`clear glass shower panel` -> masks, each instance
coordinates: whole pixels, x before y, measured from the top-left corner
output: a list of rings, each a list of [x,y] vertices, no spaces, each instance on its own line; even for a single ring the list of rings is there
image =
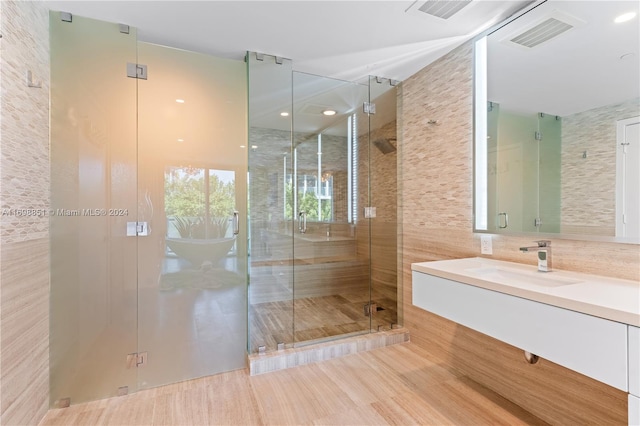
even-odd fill
[[[136,368],[127,368],[127,355],[136,352],[137,302],[136,286],[137,268],[137,242],[135,236],[127,236],[128,223],[136,220],[136,79],[126,77],[127,63],[136,63],[136,31],[132,28],[127,34],[120,32],[118,25],[74,16],[71,22],[63,21],[60,12],[50,12],[51,69],[51,194],[50,231],[51,257],[50,294],[50,400],[52,407],[109,397],[136,390]]]
[[[372,330],[386,330],[399,322],[397,309],[399,296],[397,267],[398,263],[397,253],[398,217],[398,167],[397,108],[397,82],[384,78],[370,76],[369,85],[371,102],[376,106],[376,112],[370,116],[370,132],[371,148],[370,153],[371,175],[371,206],[376,207],[376,215],[371,220],[371,270],[372,302],[377,306],[372,318]]]
[[[369,255],[370,251],[369,218],[363,214],[364,208],[369,206],[369,119],[362,106],[368,101],[368,86],[296,72],[293,72],[293,172],[290,180],[293,184],[292,211],[296,221],[293,242],[294,264],[294,344],[303,344],[370,331],[371,311],[377,310],[370,302]]]
[[[247,147],[247,96],[245,63],[146,43],[138,43],[138,62],[148,67],[148,79],[138,82],[138,224],[143,231],[138,237],[138,351],[147,355],[146,365],[138,369],[139,388],[147,388],[245,367],[247,344]]]
[[[249,142],[248,146],[250,185],[250,252],[249,321],[250,326],[249,353],[255,353],[262,349],[269,351],[277,349],[279,344],[290,346],[293,342],[293,229],[295,216],[294,207],[294,159],[291,146],[292,92],[292,60],[248,52],[247,58],[249,81]]]

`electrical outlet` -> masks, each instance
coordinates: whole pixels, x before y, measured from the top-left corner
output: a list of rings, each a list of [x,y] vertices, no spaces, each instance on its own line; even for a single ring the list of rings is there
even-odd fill
[[[492,239],[491,235],[481,235],[481,254],[486,254],[491,255],[492,253]]]

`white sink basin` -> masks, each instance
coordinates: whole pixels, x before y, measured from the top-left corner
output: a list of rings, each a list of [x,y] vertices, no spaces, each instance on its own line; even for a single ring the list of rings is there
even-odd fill
[[[622,323],[640,327],[640,282],[575,272],[557,269],[549,273],[538,272],[536,266],[484,258],[465,258],[417,263],[412,263],[412,271],[463,283],[469,285],[523,298]]]
[[[469,268],[464,271],[476,275],[478,278],[501,282],[517,284],[528,284],[547,287],[556,287],[580,283],[583,281],[562,277],[553,276],[553,272],[524,271],[500,267],[482,267],[478,268]]]

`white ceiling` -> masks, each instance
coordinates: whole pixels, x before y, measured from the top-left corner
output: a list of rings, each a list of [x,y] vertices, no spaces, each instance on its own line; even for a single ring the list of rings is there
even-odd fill
[[[294,70],[357,82],[368,75],[376,75],[397,80],[403,80],[481,31],[499,22],[524,6],[530,1],[503,1],[475,0],[452,17],[446,20],[415,11],[424,1],[154,1],[64,1],[50,0],[50,8],[96,19],[125,24],[138,28],[138,38],[143,41],[240,60],[248,50],[292,59]]]
[[[52,10],[67,11],[77,15],[130,25],[137,28],[139,40],[241,61],[247,50],[290,58],[296,71],[351,81],[364,82],[369,74],[402,81],[481,31],[491,27],[526,6],[530,1],[503,1],[475,0],[446,21],[417,11],[426,1],[182,1],[69,1],[47,0]],[[640,41],[640,17],[626,24],[613,24],[613,18],[621,13],[640,8],[638,0],[615,1],[611,0],[550,0],[489,37],[489,99],[508,109],[546,113],[563,116],[638,96],[640,89],[640,62],[638,48]],[[526,26],[555,10],[571,15],[585,23],[549,42],[529,50],[519,49],[500,41],[519,27]],[[264,127],[274,118],[282,107],[271,99],[264,99]],[[323,119],[319,117],[304,128],[319,127]],[[308,85],[310,97],[322,91],[313,85]],[[626,53],[636,54],[619,60]]]
[[[602,106],[620,103],[640,96],[640,2],[636,0],[618,1],[575,1],[549,0],[515,21],[492,34],[488,38],[488,100],[499,103],[501,109],[530,113],[542,112],[550,115],[565,116]],[[550,16],[572,19],[579,24],[545,43],[529,49],[514,45],[507,42],[516,34]],[[615,17],[634,10],[639,15],[630,21],[622,23],[614,23]]]

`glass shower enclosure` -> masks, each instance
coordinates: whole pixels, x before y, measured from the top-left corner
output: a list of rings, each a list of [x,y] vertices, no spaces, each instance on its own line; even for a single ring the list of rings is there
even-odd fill
[[[354,83],[293,71],[291,60],[253,52],[248,52],[249,83],[250,264],[249,309],[250,317],[250,353],[270,351],[387,329],[398,323],[397,310],[396,234],[397,230],[396,90],[389,80],[383,79]],[[371,99],[379,103],[380,113],[374,113]],[[371,143],[372,134],[376,136],[377,146]]]
[[[50,16],[51,56],[51,209],[50,403],[56,408],[246,367],[247,353],[281,349],[392,328],[398,322],[397,185],[396,86],[391,80],[374,78],[357,83],[293,72],[291,60],[248,52],[244,63],[138,41],[136,28],[54,12]]]

